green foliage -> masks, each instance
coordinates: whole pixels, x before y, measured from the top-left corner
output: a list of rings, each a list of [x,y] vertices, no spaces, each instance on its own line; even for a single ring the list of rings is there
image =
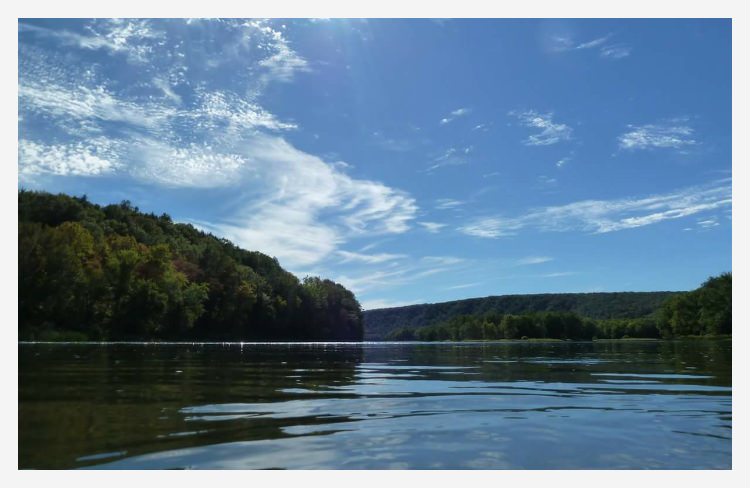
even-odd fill
[[[261,253],[242,250],[226,240],[201,232],[189,225],[174,223],[168,215],[143,214],[129,202],[101,207],[81,198],[21,190],[19,196],[19,338],[33,340],[63,340],[67,338],[99,340],[362,340],[364,331],[361,307],[352,293],[333,281],[307,277],[303,283],[280,267],[277,260]]]
[[[415,328],[444,323],[456,316],[493,314],[500,315],[521,315],[531,312],[572,312],[584,317],[595,319],[634,319],[655,313],[666,298],[675,295],[675,292],[621,292],[617,293],[583,293],[493,296],[432,304],[424,304],[364,311],[364,315],[367,327],[366,340],[379,340],[385,338],[391,330],[407,327]]]
[[[390,332],[386,338],[390,340],[418,340],[422,341],[465,340],[533,339],[537,338],[556,339],[589,340],[593,339],[660,338],[731,334],[731,273],[725,273],[717,277],[709,278],[698,290],[673,295],[666,299],[657,313],[637,318],[613,318],[599,319],[583,318],[574,312],[529,312],[518,315],[492,313],[453,316],[447,321],[432,326],[399,328]]]
[[[453,317],[446,322],[428,327],[398,329],[387,336],[392,340],[416,340],[429,341],[452,340],[488,340],[544,338],[590,340],[595,334],[596,328],[593,322],[570,312],[553,312],[533,313],[518,315],[502,315],[495,313],[479,315],[462,315]]]
[[[711,277],[696,290],[672,297],[665,302],[659,314],[657,326],[663,337],[711,335],[724,335],[732,333],[732,280],[731,271],[715,277]]]

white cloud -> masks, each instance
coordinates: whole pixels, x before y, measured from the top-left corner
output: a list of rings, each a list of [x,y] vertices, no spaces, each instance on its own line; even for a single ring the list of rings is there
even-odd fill
[[[456,208],[465,204],[466,202],[458,200],[446,198],[436,200],[436,204],[435,208],[440,210],[451,209]]]
[[[197,126],[202,129],[208,129],[218,131],[228,132],[235,136],[239,136],[244,131],[261,128],[277,131],[283,130],[296,129],[298,125],[291,123],[284,123],[277,120],[275,116],[256,104],[248,101],[234,94],[220,91],[206,92],[198,91],[199,105],[192,110],[182,112],[180,116],[194,119]]]
[[[519,229],[525,225],[516,219],[508,219],[493,217],[486,217],[477,219],[457,229],[464,234],[476,237],[493,238],[515,235]]]
[[[337,255],[338,248],[355,237],[405,233],[410,229],[418,209],[415,201],[409,194],[375,181],[351,178],[345,172],[349,166],[342,161],[328,162],[297,149],[282,138],[268,133],[297,129],[295,123],[281,120],[258,104],[259,97],[270,82],[290,82],[295,74],[309,69],[308,63],[293,50],[290,41],[268,21],[202,20],[188,22],[170,20],[152,22],[165,30],[158,31],[147,21],[91,21],[83,33],[20,26],[32,35],[52,37],[63,44],[128,56],[129,83],[126,87],[103,77],[105,63],[115,67],[120,58],[93,63],[75,50],[64,50],[76,62],[60,62],[59,50],[23,42],[19,51],[19,173],[22,177],[43,174],[70,176],[110,174],[165,188],[221,189],[232,208],[212,224],[203,223],[201,227],[235,241],[238,245],[279,257],[285,266],[307,266]],[[370,256],[342,253],[343,259],[380,261],[393,255],[379,254]],[[185,47],[186,30],[206,41]],[[221,70],[231,66],[233,76],[229,77]],[[138,62],[146,55],[150,63]]]
[[[143,19],[130,20],[120,19],[108,19],[99,21],[92,21],[87,27],[88,35],[78,33],[65,30],[56,30],[25,23],[19,21],[19,31],[23,33],[32,33],[40,36],[51,37],[63,44],[89,50],[105,50],[113,54],[123,54],[131,63],[144,63],[148,61],[153,49],[153,45],[164,38],[164,33],[154,29],[149,20]]]
[[[615,200],[590,200],[575,202],[567,205],[548,207],[532,211],[522,216],[509,218],[492,216],[479,218],[458,229],[465,234],[478,237],[491,238],[514,235],[525,228],[541,231],[580,231],[596,233],[604,233],[639,227],[725,207],[731,206],[731,184],[724,180],[720,180],[707,185],[691,187],[670,193],[640,198],[626,198]]]
[[[599,48],[599,53],[601,57],[613,59],[620,59],[630,55],[632,50],[630,46],[622,43],[604,45],[614,36],[610,33],[602,37],[596,38],[590,41],[576,43],[570,36],[563,35],[553,36],[549,39],[551,50],[557,52],[565,52],[579,50],[586,50],[595,48]]]
[[[556,166],[559,168],[561,168],[572,160],[572,157],[568,156],[561,159],[556,162]]]
[[[249,216],[245,217],[238,215],[229,223],[217,223],[210,226],[211,231],[230,240],[241,247],[259,251],[278,258],[284,267],[292,267],[315,264],[336,250],[337,246],[344,243],[343,235],[332,225],[324,224],[318,220],[317,212],[310,212],[296,206],[277,203],[270,203],[262,206],[250,205],[246,211]]]
[[[601,49],[600,52],[601,57],[613,59],[620,59],[626,57],[630,55],[632,50],[629,46],[621,45],[615,45],[611,46],[606,46]]]
[[[467,155],[473,151],[473,146],[468,146],[463,148],[450,148],[443,154],[435,159],[434,160],[434,164],[423,171],[424,172],[430,172],[442,167],[463,165],[468,163]]]
[[[177,112],[173,108],[154,103],[141,103],[121,100],[103,86],[70,85],[66,86],[53,83],[41,83],[21,78],[18,86],[19,112],[29,112],[51,116],[58,120],[60,127],[65,128],[65,123],[71,120],[87,120],[97,133],[102,131],[99,125],[103,122],[121,122],[143,128],[157,128]]]
[[[715,227],[720,225],[714,216],[714,218],[698,221],[697,222],[698,225],[705,229],[708,228]]]
[[[572,135],[572,128],[563,123],[554,123],[552,119],[552,113],[541,114],[533,110],[522,111],[524,112],[513,111],[508,114],[517,117],[524,126],[538,130],[538,132],[530,135],[527,139],[522,142],[526,145],[537,146],[549,145],[570,139]]]
[[[591,41],[581,43],[575,46],[575,49],[588,49],[596,47],[606,42],[613,34],[608,34],[608,35],[595,39]]]
[[[116,122],[130,125],[129,129],[144,130],[153,133],[172,134],[177,130],[221,137],[240,137],[244,132],[260,128],[277,131],[297,128],[295,124],[280,122],[271,114],[256,104],[247,101],[231,93],[217,91],[206,93],[199,90],[195,92],[197,102],[193,106],[181,108],[165,105],[154,100],[124,99],[114,94],[104,86],[87,86],[83,84],[62,84],[21,79],[18,87],[19,111],[39,114],[49,117],[61,128],[69,127],[71,121],[86,121],[89,132],[103,132],[102,123]],[[170,90],[162,79],[155,82],[161,90]],[[173,92],[169,99],[173,101],[180,100]],[[73,134],[83,135],[76,125]]]
[[[129,171],[131,175],[146,182],[171,187],[211,188],[236,186],[242,183],[242,171],[247,168],[246,160],[242,155],[229,153],[224,154],[210,147],[206,147],[195,144],[179,147],[163,143],[153,139],[137,139],[129,151],[130,160]]]
[[[420,260],[424,263],[432,265],[437,265],[442,266],[459,264],[467,261],[463,258],[451,256],[425,256]]]
[[[361,302],[363,310],[371,310],[383,308],[389,308],[405,306],[421,303],[423,303],[423,299],[417,299],[409,301],[398,301],[387,299],[372,299],[370,300],[365,300]]]
[[[267,21],[258,20],[254,20],[243,24],[255,30],[263,36],[260,46],[271,53],[257,63],[267,71],[263,74],[265,84],[272,81],[290,82],[297,72],[304,72],[310,70],[308,62],[300,56],[290,47],[289,42],[283,35],[282,31],[274,30]]]
[[[20,139],[18,143],[18,158],[19,176],[22,180],[31,178],[35,175],[49,174],[63,176],[99,176],[113,173],[120,165],[109,142],[104,139],[94,139],[86,143],[48,145],[24,139]]]
[[[479,286],[483,284],[482,282],[476,282],[474,283],[460,284],[443,288],[443,290],[452,290],[469,288]]]
[[[554,258],[547,256],[533,256],[531,257],[523,258],[516,261],[516,265],[526,265],[539,264],[552,261]]]
[[[446,124],[451,122],[457,118],[464,116],[470,113],[472,109],[466,108],[459,108],[459,109],[452,111],[450,115],[445,117],[441,119],[440,124]]]
[[[431,222],[423,222],[421,221],[416,224],[420,225],[425,228],[428,232],[433,233],[437,233],[443,228],[447,226],[447,224]]]
[[[216,231],[247,248],[259,250],[278,257],[290,266],[309,265],[324,259],[349,238],[358,235],[400,234],[408,230],[417,210],[414,199],[402,192],[373,181],[352,179],[336,166],[295,148],[281,138],[257,134],[240,152],[244,160],[241,175],[244,175],[243,184],[248,190],[246,208],[232,220],[215,226]]]
[[[554,178],[549,177],[545,175],[541,175],[537,177],[537,181],[540,185],[545,186],[553,186],[557,184],[557,180]]]
[[[548,38],[549,46],[550,49],[555,52],[562,52],[569,51],[575,48],[576,45],[572,38],[566,35],[553,35]]]
[[[381,269],[373,272],[368,272],[353,276],[341,275],[335,279],[354,292],[358,294],[375,289],[383,289],[410,284],[429,276],[453,270],[465,263],[466,259],[448,256],[427,256],[399,266]]]
[[[365,254],[341,250],[336,252],[343,258],[342,262],[344,263],[354,261],[362,262],[368,264],[375,264],[405,258],[408,256],[404,254],[391,254],[387,253],[373,254]]]
[[[666,123],[654,124],[650,124],[639,126],[629,125],[630,131],[620,136],[619,137],[619,147],[626,149],[639,149],[666,148],[677,149],[698,144],[692,137],[694,131],[690,126],[685,125],[686,119],[673,119]]]
[[[172,86],[167,78],[159,77],[155,77],[153,80],[153,85],[161,90],[166,98],[170,100],[177,105],[182,105],[182,99],[179,95],[175,93]]]

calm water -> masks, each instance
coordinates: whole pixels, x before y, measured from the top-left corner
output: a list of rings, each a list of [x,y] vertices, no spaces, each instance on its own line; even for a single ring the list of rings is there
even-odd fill
[[[230,469],[280,468],[371,469],[467,469],[645,469],[731,469],[731,341],[547,343],[315,344],[19,344],[19,468],[189,468]]]

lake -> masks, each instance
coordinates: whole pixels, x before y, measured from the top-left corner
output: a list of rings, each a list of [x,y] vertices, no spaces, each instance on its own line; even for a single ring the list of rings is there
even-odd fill
[[[453,343],[183,344],[19,344],[19,468],[198,469],[731,469],[732,456],[731,340]]]

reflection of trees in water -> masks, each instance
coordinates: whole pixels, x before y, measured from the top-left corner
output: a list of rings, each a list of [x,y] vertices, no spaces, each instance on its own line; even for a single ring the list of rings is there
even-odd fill
[[[283,437],[282,426],[315,423],[315,419],[254,419],[251,415],[231,420],[192,420],[180,409],[193,406],[230,403],[269,403],[309,398],[309,392],[317,392],[316,397],[325,396],[328,388],[354,384],[357,364],[364,358],[360,345],[333,346],[311,345],[275,346],[249,345],[79,345],[19,345],[19,468],[63,468],[87,465],[74,460],[91,454],[127,451],[128,456],[150,452],[223,442]]]
[[[676,373],[693,374],[704,374],[714,376],[706,383],[713,385],[731,386],[732,374],[732,361],[731,340],[686,340],[684,341],[671,341],[660,343],[661,348],[660,355],[666,364],[670,365]]]
[[[378,402],[367,395],[414,397],[420,393],[466,395],[478,390],[456,388],[455,382],[483,382],[481,394],[506,393],[510,387],[521,393],[538,394],[537,388],[563,395],[591,392],[594,397],[612,392],[645,394],[643,390],[622,388],[606,381],[621,378],[596,374],[684,374],[712,376],[708,378],[658,379],[665,387],[651,392],[677,394],[668,387],[681,384],[731,386],[731,341],[693,341],[533,342],[501,343],[342,345],[109,345],[19,345],[19,468],[57,468],[75,467],[116,460],[118,456],[76,463],[78,457],[125,451],[127,456],[237,441],[273,439],[316,432],[312,427],[326,424],[326,431],[336,431],[335,423],[351,421],[359,402]],[[339,399],[360,399],[344,407]],[[412,380],[433,380],[428,384],[408,384]],[[380,386],[400,380],[391,390]],[[728,395],[726,391],[694,393]],[[372,412],[383,413],[379,405]]]
[[[725,386],[731,385],[731,340],[687,340],[683,341],[608,341],[586,342],[550,342],[419,344],[405,343],[388,347],[366,348],[365,363],[387,363],[404,366],[435,366],[449,368],[471,374],[450,374],[452,381],[476,381],[501,382],[536,381],[570,383],[596,383],[602,379],[591,373],[651,374],[669,372],[684,374],[713,376],[705,379],[674,379],[673,382]],[[428,379],[449,379],[444,370],[416,369],[421,377]]]

